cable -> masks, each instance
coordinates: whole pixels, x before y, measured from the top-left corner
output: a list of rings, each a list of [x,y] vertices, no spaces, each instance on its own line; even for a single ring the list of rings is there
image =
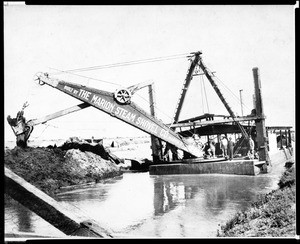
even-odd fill
[[[41,132],[39,136],[34,137],[32,138],[36,139],[40,138],[45,131],[50,125],[46,124],[46,126],[42,132]]]
[[[160,112],[164,115],[172,120],[172,117],[167,114],[160,109],[155,105],[154,104],[154,108]],[[151,105],[149,102],[149,101],[137,93],[134,94],[140,97],[140,98],[150,104],[150,106],[153,106],[153,102]]]
[[[173,118],[165,113],[156,106],[154,106],[155,109],[159,111],[167,117],[171,119],[172,122]],[[140,97],[142,99],[148,103],[149,103],[149,101],[145,99],[145,98],[140,95],[136,93],[136,95]],[[170,127],[174,124],[172,123],[167,127],[170,129],[172,128]],[[194,134],[188,130],[187,132],[192,135]],[[150,104],[151,107],[153,104]]]
[[[116,83],[103,80],[90,77],[77,74],[72,73],[68,71],[64,71],[54,68],[48,67],[48,68],[60,71],[61,73],[65,73],[81,77],[89,79],[98,81],[110,84],[117,86],[121,86],[121,85]]]
[[[204,77],[200,76],[200,83],[201,95],[202,107],[203,115],[205,113],[204,110],[204,102],[203,87],[203,78]]]
[[[216,76],[215,76],[217,80],[219,83],[220,84],[224,86],[222,87],[225,87],[233,96],[239,104],[240,106],[240,98],[229,89],[225,84],[226,83],[224,83]],[[251,109],[248,107],[242,102],[243,109],[244,108],[245,108],[249,110]]]
[[[208,113],[211,113],[209,112],[208,100],[207,100],[207,93],[206,93],[205,83],[204,83],[204,79],[203,79],[204,94],[205,94],[206,104],[207,105],[207,111],[208,111]],[[203,77],[202,77],[203,78]]]
[[[131,65],[146,63],[153,62],[158,62],[168,60],[183,58],[184,56],[184,58],[188,55],[190,54],[186,53],[184,54],[179,54],[161,57],[144,59],[132,61],[130,61],[118,63],[104,65],[85,67],[87,68],[70,69],[72,70],[60,71],[63,72],[80,72],[89,71],[93,70],[110,68],[126,66]],[[58,74],[60,73],[55,73]]]

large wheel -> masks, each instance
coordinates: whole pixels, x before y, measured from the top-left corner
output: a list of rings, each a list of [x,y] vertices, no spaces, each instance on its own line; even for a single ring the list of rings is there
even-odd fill
[[[114,96],[115,100],[121,104],[129,104],[130,102],[131,97],[131,93],[128,89],[122,88],[123,89],[118,89],[114,94]]]

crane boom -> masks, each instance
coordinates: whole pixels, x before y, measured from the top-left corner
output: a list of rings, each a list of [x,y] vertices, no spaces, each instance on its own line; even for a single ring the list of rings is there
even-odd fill
[[[195,144],[191,143],[185,138],[181,136],[159,120],[149,114],[133,102],[128,101],[128,91],[124,89],[119,90],[123,92],[117,95],[113,93],[65,81],[49,77],[48,74],[40,74],[38,77],[40,84],[46,84],[84,102],[130,125],[173,145],[182,150],[196,157],[201,157],[203,154],[200,148],[198,148]],[[126,102],[122,103],[121,104],[120,94],[126,96]]]

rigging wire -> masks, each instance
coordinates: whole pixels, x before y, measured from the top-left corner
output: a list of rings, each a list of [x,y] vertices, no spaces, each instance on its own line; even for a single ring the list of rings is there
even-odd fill
[[[219,84],[223,85],[223,87],[225,87],[233,96],[239,104],[240,106],[240,98],[231,90],[229,90],[231,89],[227,87],[225,83],[220,80],[216,75],[215,77],[217,80]],[[243,109],[244,108],[245,108],[249,110],[250,110],[250,108],[242,102]]]
[[[205,85],[204,79],[202,75],[200,76],[202,76],[202,80],[203,84],[205,97],[206,101],[207,109],[208,113],[210,113],[208,103],[207,95]]]
[[[68,71],[64,71],[54,68],[48,67],[51,69],[59,71],[62,73],[65,73],[80,77],[85,78],[89,80],[94,80],[110,84],[117,86],[121,86],[122,85],[112,82],[99,79],[86,76],[73,73]],[[53,76],[53,73],[52,74]]]
[[[170,119],[172,120],[172,117],[171,116],[167,114],[156,106],[155,104],[154,107],[154,108]],[[137,93],[134,94],[140,97],[140,98],[150,104],[150,106],[153,106],[153,102],[151,105],[150,102],[151,101],[149,101]]]
[[[144,63],[157,62],[176,59],[182,58],[186,58],[186,56],[190,54],[186,53],[183,53],[185,54],[179,54],[161,57],[144,59],[131,61],[116,63],[104,65],[92,66],[84,68],[80,68],[62,71],[61,71],[57,73],[52,73],[55,74],[59,74],[62,72],[82,72],[94,70],[110,68],[120,67],[124,66],[140,64]]]
[[[40,138],[45,131],[50,125],[46,124],[45,128],[43,130],[40,134],[41,135],[39,135],[35,137],[32,138],[36,139]]]
[[[167,117],[168,117],[172,122],[173,118],[160,109],[155,105],[154,104],[154,108],[158,111],[160,112]],[[134,94],[140,97],[140,98],[150,104],[150,106],[153,106],[153,102],[151,105],[149,101],[137,93]],[[189,133],[192,137],[194,133],[188,130],[187,133]],[[166,126],[170,129],[171,129],[171,125],[175,122],[173,122],[168,126]]]
[[[203,115],[205,113],[204,110],[204,99],[203,88],[204,90],[203,85],[203,78],[204,77],[200,76],[200,83],[201,95],[202,107]]]
[[[160,109],[155,105],[154,108],[170,119],[172,122],[173,120],[173,117],[170,116]],[[137,93],[134,94],[140,97],[140,98],[150,104],[150,106],[153,106],[153,102],[151,105],[149,101]],[[192,136],[194,133],[188,130],[186,132],[190,134]],[[171,125],[172,125],[175,123],[173,122],[167,127],[170,129],[171,129]]]

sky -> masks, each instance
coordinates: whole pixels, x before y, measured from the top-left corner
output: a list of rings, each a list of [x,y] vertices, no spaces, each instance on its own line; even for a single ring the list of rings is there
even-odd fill
[[[295,126],[295,6],[291,5],[188,5],[90,6],[33,6],[4,4],[4,129],[5,141],[16,139],[6,119],[8,115],[14,117],[27,100],[29,104],[24,115],[27,120],[38,118],[81,103],[80,101],[46,85],[40,86],[33,79],[38,72],[54,73],[58,70],[67,70],[153,58],[181,55],[176,59],[81,72],[76,74],[96,79],[83,78],[73,74],[52,75],[61,79],[112,92],[119,88],[147,81],[154,82],[157,116],[165,123],[171,122],[180,93],[189,66],[188,53],[202,51],[203,62],[218,77],[218,85],[226,100],[237,115],[249,115],[253,106],[252,98],[254,91],[254,85],[252,69],[258,66],[260,73],[264,110],[266,117],[266,126]],[[92,107],[61,117],[35,127],[29,139],[35,140],[52,139],[63,139],[73,136],[89,138],[146,136],[145,133]],[[201,76],[195,76],[190,85],[180,118],[185,119],[206,113],[229,114],[207,80]],[[134,94],[132,100],[149,112],[148,96],[147,89],[143,88]],[[240,101],[241,95],[244,104],[242,112]]]

